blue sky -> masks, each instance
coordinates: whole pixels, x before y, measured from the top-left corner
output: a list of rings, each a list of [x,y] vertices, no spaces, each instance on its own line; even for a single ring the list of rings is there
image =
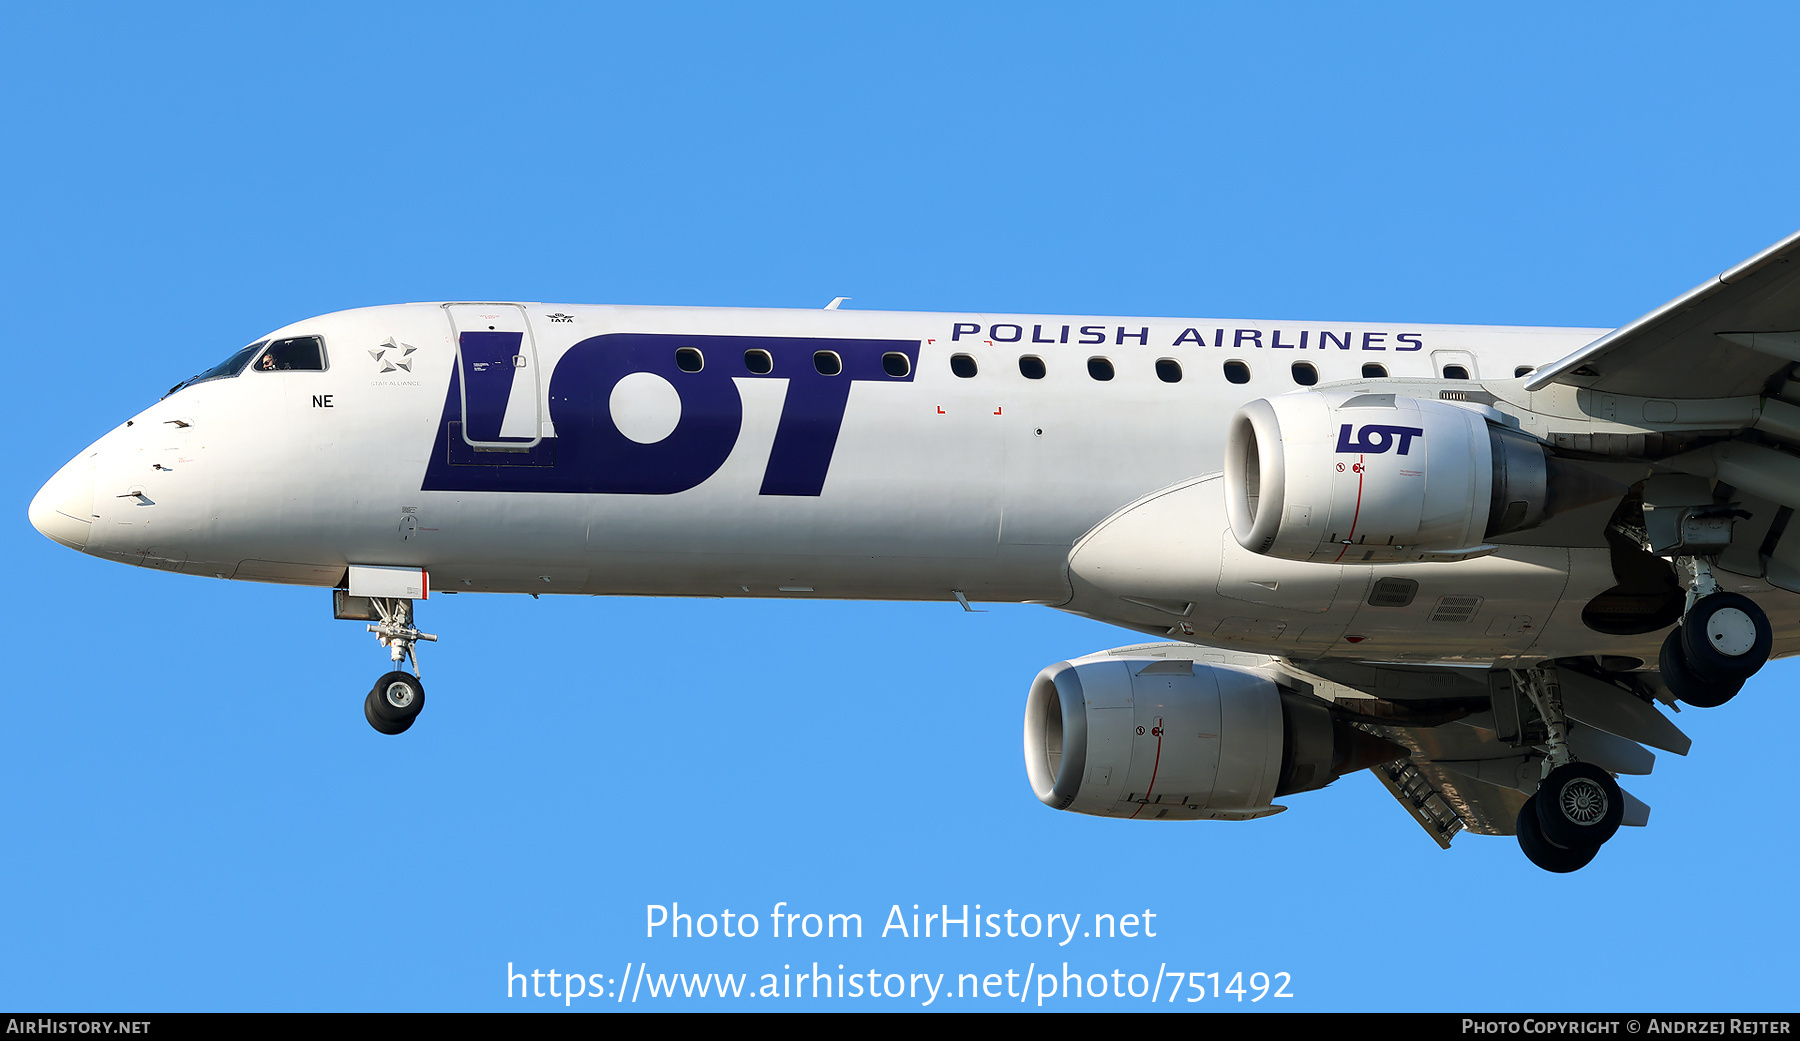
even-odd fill
[[[1255,6],[829,5],[131,7],[104,5],[12,11],[1,83],[10,384],[24,434],[5,473],[16,581],[5,612],[14,649],[1,710],[0,1007],[55,1010],[303,1009],[563,1009],[562,1001],[505,997],[506,966],[617,979],[628,962],[659,972],[779,973],[784,965],[888,974],[1037,971],[1291,973],[1289,1010],[1791,1009],[1794,837],[1785,816],[1796,665],[1773,663],[1727,708],[1681,715],[1695,749],[1627,785],[1656,811],[1573,877],[1531,869],[1511,841],[1470,836],[1441,853],[1367,774],[1291,800],[1289,813],[1251,824],[1137,825],[1050,812],[1031,797],[1018,755],[1026,685],[1044,664],[1135,638],[1039,607],[865,604],[457,597],[426,605],[431,709],[402,740],[370,732],[357,703],[385,660],[356,624],[332,622],[324,593],[136,571],[64,551],[29,528],[24,507],[39,484],[91,439],[259,333],[313,313],[432,298],[815,307],[847,294],[852,307],[1593,326],[1622,323],[1799,227],[1792,9],[1774,5]],[[1082,942],[877,939],[890,906],[1049,913],[1156,912],[1157,937]],[[679,901],[684,910],[857,912],[872,934],[861,941],[645,939],[645,906]],[[911,1000],[844,999],[775,1008],[908,1008]],[[1030,1003],[940,999],[932,1008],[1031,1008]],[[1127,998],[1046,1006],[1144,1008]],[[636,1009],[719,1005],[640,998]]]

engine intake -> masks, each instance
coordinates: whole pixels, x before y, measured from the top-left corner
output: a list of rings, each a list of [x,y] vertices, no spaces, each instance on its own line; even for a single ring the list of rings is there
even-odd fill
[[[1544,445],[1521,432],[1490,422],[1478,412],[1448,403],[1382,394],[1312,391],[1256,400],[1241,408],[1230,420],[1225,461],[1227,509],[1234,537],[1247,550],[1293,560],[1347,564],[1459,559],[1492,551],[1488,538],[1535,527],[1563,508],[1598,501],[1616,489],[1584,472],[1565,474]]]
[[[1255,670],[1180,659],[1107,657],[1054,664],[1040,673],[1030,690],[1024,724],[1024,749],[1028,775],[1037,798],[1053,808],[1101,816],[1154,820],[1249,819],[1281,812],[1275,797],[1321,788],[1345,773],[1406,756],[1406,751],[1334,717],[1329,705],[1311,696],[1284,690],[1268,675]]]

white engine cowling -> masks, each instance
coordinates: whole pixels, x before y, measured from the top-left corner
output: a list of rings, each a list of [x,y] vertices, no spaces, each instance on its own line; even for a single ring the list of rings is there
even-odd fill
[[[1028,775],[1037,798],[1053,808],[1094,815],[1144,820],[1251,819],[1282,811],[1272,800],[1277,796],[1324,787],[1343,773],[1406,755],[1405,750],[1333,719],[1329,706],[1313,697],[1282,690],[1270,676],[1252,669],[1178,659],[1098,656],[1055,664],[1040,672],[1029,693],[1024,728],[1024,750]]]
[[[1225,459],[1227,509],[1234,537],[1247,550],[1292,560],[1347,564],[1460,559],[1493,551],[1487,537],[1537,526],[1550,514],[1550,458],[1541,444],[1526,435],[1488,422],[1481,413],[1449,403],[1383,394],[1313,391],[1255,400],[1232,416]]]

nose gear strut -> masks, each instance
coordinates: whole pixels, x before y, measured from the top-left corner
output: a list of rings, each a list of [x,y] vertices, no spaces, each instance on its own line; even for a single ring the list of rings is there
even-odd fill
[[[380,616],[380,622],[368,625],[368,631],[377,634],[379,644],[389,648],[392,661],[397,665],[409,659],[415,675],[421,675],[414,646],[417,641],[437,642],[438,636],[421,632],[413,626],[413,601],[407,599],[370,597],[371,606]]]
[[[378,642],[388,649],[395,668],[378,679],[365,698],[365,718],[374,729],[383,734],[396,735],[410,728],[423,708],[425,698],[415,646],[420,641],[437,642],[438,636],[420,631],[414,626],[413,600],[401,598],[369,597],[369,608],[379,620],[367,625],[367,630],[377,635]],[[403,664],[411,664],[412,673],[399,670]]]

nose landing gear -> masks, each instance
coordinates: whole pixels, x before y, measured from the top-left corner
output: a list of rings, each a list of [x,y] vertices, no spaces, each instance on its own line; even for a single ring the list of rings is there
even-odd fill
[[[425,699],[415,648],[418,641],[437,641],[437,636],[419,631],[413,624],[413,601],[408,599],[368,597],[369,608],[380,620],[367,627],[389,651],[396,669],[381,676],[365,698],[365,717],[371,727],[382,734],[397,735],[409,729],[423,708]],[[412,673],[399,670],[399,666],[410,660]]]

